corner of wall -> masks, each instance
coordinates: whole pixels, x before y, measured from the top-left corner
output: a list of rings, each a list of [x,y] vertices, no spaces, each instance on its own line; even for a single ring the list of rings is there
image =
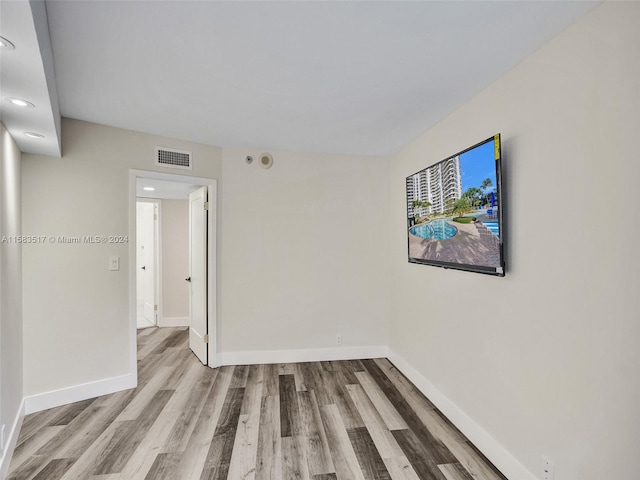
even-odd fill
[[[517,460],[508,450],[455,403],[445,395],[432,383],[403,358],[393,351],[389,350],[388,358],[396,367],[403,374],[454,424],[471,442],[475,446],[508,478],[522,480],[537,480],[536,476]]]
[[[0,479],[6,478],[11,460],[15,449],[25,414],[25,402],[23,398],[20,408],[9,433],[6,438],[6,444],[4,449],[0,453]]]
[[[23,382],[23,341],[22,334],[23,324],[22,301],[22,252],[21,243],[17,239],[22,235],[21,170],[22,155],[15,142],[4,125],[0,122],[0,234],[3,238],[0,248],[0,424],[6,430],[5,445],[1,452],[0,471],[0,478],[4,478],[15,447],[24,415]]]

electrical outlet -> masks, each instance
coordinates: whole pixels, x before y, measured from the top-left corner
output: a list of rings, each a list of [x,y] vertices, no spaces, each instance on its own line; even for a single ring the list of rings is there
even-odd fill
[[[543,480],[554,480],[554,465],[552,461],[548,458],[545,456],[542,457],[543,463]]]
[[[342,345],[342,336],[341,334],[337,334],[336,337],[336,344],[338,345]]]
[[[117,256],[111,256],[109,260],[109,270],[112,271],[119,271],[119,257]]]

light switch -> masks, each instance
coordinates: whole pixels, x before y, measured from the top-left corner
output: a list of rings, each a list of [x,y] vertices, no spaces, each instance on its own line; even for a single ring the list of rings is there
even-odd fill
[[[109,270],[112,271],[118,271],[119,269],[119,257],[117,256],[111,256],[109,260]]]

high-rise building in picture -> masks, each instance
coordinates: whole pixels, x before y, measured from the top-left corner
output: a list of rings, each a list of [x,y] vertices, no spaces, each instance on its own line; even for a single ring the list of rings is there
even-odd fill
[[[457,156],[427,168],[407,178],[406,182],[407,196],[407,211],[408,217],[414,217],[416,214],[421,217],[436,213],[441,214],[451,208],[453,203],[462,197],[462,187],[459,156]],[[414,208],[412,204],[416,200],[429,202],[432,206]]]

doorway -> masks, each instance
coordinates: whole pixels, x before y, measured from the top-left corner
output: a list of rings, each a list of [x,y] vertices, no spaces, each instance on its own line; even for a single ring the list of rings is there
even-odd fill
[[[136,309],[137,329],[158,326],[159,303],[160,299],[159,276],[161,271],[160,260],[162,251],[160,243],[161,239],[159,223],[160,211],[160,200],[138,198],[136,204],[136,266],[137,270],[136,291]]]
[[[217,367],[216,300],[216,181],[211,179],[137,170],[130,170],[130,253],[132,260],[130,265],[131,368],[134,373],[137,361],[136,334],[139,323],[137,312],[141,311],[145,324],[151,326],[146,319],[144,305],[155,305],[155,327],[189,325],[191,349],[206,366]],[[203,209],[196,236],[201,238],[201,251],[195,255],[197,269],[193,268],[190,261],[187,275],[180,274],[178,283],[171,285],[171,281],[176,281],[178,275],[163,275],[166,259],[162,252],[177,250],[170,241],[162,240],[166,233],[170,201],[173,208],[184,202],[187,213],[187,222],[191,225],[195,216],[189,210],[193,205],[193,192],[201,192],[196,196]],[[146,258],[151,254],[151,248],[146,246],[142,250],[140,243],[145,242],[145,233],[138,231],[138,209],[148,216],[151,207],[137,206],[141,196],[156,197],[142,202],[156,205],[156,228],[159,232],[155,244],[155,271],[158,279],[155,284],[155,303],[147,302],[143,287],[137,280],[150,276]],[[170,292],[175,297],[183,288],[188,292],[189,312],[186,316],[171,314],[167,300]],[[188,231],[189,251],[184,253],[188,259],[192,252],[192,239]],[[199,306],[192,308],[194,297]],[[195,317],[194,329],[193,311],[199,312]],[[147,237],[147,246],[151,243]],[[146,283],[148,292],[150,283]],[[143,295],[138,295],[139,289]],[[145,297],[143,303],[140,297]]]

